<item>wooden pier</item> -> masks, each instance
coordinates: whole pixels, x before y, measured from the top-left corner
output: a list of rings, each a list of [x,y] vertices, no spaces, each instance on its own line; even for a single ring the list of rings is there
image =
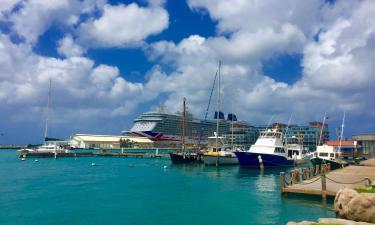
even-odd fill
[[[160,158],[165,157],[170,155],[168,154],[158,154],[142,152],[125,152],[121,153],[113,152],[55,152],[57,153],[51,152],[30,152],[26,153],[21,153],[19,154],[19,158],[51,158],[72,157],[123,157],[128,158],[126,157],[145,158]]]
[[[362,162],[360,165],[351,165],[347,167],[331,171],[329,163],[321,166],[317,166],[316,168],[305,168],[292,170],[288,178],[284,172],[280,172],[280,193],[296,193],[314,195],[319,195],[325,198],[328,196],[335,196],[338,191],[343,188],[362,188],[369,187],[375,180],[375,159],[371,159]]]

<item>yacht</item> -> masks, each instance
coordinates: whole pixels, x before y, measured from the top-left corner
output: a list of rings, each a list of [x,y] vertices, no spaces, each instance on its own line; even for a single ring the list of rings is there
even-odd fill
[[[252,145],[248,151],[242,151],[234,152],[238,159],[240,166],[247,167],[276,167],[295,166],[295,161],[288,157],[288,152],[286,148],[283,143],[283,136],[282,132],[276,129],[267,129],[266,131],[260,132],[260,135],[254,145]]]

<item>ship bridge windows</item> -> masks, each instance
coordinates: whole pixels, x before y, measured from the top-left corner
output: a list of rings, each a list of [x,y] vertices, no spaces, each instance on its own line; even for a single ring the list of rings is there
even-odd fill
[[[285,153],[285,149],[280,147],[276,147],[274,151],[276,153]]]
[[[320,152],[319,155],[321,157],[328,157],[328,153],[324,152]]]

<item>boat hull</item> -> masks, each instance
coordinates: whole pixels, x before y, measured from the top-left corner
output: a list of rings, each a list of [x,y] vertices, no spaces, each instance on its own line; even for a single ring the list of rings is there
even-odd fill
[[[169,153],[170,157],[171,160],[173,164],[180,164],[193,163],[197,163],[201,162],[200,155],[194,154],[189,154],[173,153]]]
[[[205,165],[235,165],[239,163],[237,157],[229,156],[211,156],[203,155],[203,161]]]
[[[294,160],[291,160],[286,158],[282,156],[276,155],[258,153],[246,152],[235,152],[236,157],[237,156],[240,166],[245,167],[260,167],[260,164],[258,156],[261,156],[264,168],[265,167],[291,167],[295,165]]]
[[[316,157],[315,157],[310,160],[313,166],[316,167],[316,165],[326,164],[330,163],[330,167],[332,171],[333,170],[345,167],[348,164],[346,163],[340,162],[332,160],[318,158]]]

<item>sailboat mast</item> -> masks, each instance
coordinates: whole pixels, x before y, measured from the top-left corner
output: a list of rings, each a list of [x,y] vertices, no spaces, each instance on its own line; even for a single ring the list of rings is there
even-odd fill
[[[185,124],[186,120],[185,122],[186,118],[186,98],[183,98],[183,108],[182,123],[182,134],[181,138],[182,150],[185,151]]]
[[[326,122],[327,115],[326,114],[328,113],[325,112],[322,125],[320,131],[319,140],[317,145],[321,145],[322,139],[323,131],[325,124],[325,120]]]
[[[48,132],[48,128],[49,116],[50,103],[51,95],[51,80],[49,80],[49,84],[48,99],[46,113],[45,131],[44,132],[44,141],[46,140]]]
[[[220,85],[221,75],[220,71],[221,67],[221,61],[219,61],[218,74],[218,83],[217,94],[218,98],[217,105],[217,113],[216,118],[217,122],[216,131],[216,135],[215,146],[217,152],[218,150],[218,143],[219,129],[219,125],[220,109]]]
[[[344,111],[342,122],[341,127],[340,137],[339,144],[339,152],[341,152],[342,143],[344,128],[345,118],[346,112]]]

